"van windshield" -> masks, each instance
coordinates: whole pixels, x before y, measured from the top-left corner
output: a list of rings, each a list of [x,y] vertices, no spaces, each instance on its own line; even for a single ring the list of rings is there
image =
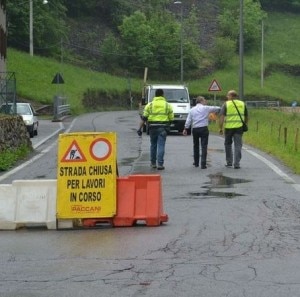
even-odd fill
[[[164,89],[164,96],[168,102],[173,103],[189,103],[189,97],[187,92],[186,89]],[[150,95],[149,102],[151,102],[155,96],[155,89],[151,89],[150,91]]]

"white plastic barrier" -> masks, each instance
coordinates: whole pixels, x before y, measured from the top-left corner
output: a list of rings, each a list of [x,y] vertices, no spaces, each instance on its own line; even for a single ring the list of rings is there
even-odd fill
[[[16,207],[16,190],[9,184],[2,184],[4,185],[0,185],[0,229],[5,230],[12,230],[16,229],[15,217]]]
[[[30,224],[46,225],[48,229],[56,229],[56,204],[57,180],[16,180],[10,185],[1,185],[0,190],[0,229],[15,229],[22,226]]]

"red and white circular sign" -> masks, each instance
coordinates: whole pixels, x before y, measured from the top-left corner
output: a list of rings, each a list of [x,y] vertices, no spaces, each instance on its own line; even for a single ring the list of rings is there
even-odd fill
[[[104,138],[100,138],[93,141],[90,146],[90,153],[92,158],[98,161],[102,161],[108,158],[111,154],[112,150],[112,146],[110,142],[106,139]]]

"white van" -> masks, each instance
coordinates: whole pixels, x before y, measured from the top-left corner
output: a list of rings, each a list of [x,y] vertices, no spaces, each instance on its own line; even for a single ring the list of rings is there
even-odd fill
[[[156,89],[162,89],[164,92],[164,96],[168,102],[172,105],[174,114],[174,120],[171,124],[170,128],[179,132],[183,132],[185,122],[188,114],[191,108],[191,105],[188,88],[183,85],[174,85],[157,84],[153,85],[149,85],[145,86],[143,94],[142,103],[140,111],[140,115],[142,115],[143,109],[145,105],[152,101],[155,96]],[[145,127],[144,131],[147,131],[147,128]]]

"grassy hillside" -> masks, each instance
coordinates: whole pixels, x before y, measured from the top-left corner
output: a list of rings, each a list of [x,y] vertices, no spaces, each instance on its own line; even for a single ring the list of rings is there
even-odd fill
[[[85,69],[61,63],[51,59],[43,58],[36,56],[31,57],[29,54],[12,49],[8,49],[8,61],[7,65],[8,71],[16,72],[17,88],[18,97],[39,102],[45,104],[52,104],[54,95],[62,95],[67,97],[74,113],[79,113],[83,112],[82,101],[83,93],[88,89],[99,89],[111,91],[123,91],[128,89],[128,78],[116,77],[103,73],[99,73]],[[64,80],[64,84],[51,84],[56,73],[60,73]],[[133,80],[131,83],[133,89],[141,90],[141,82],[138,80]]]
[[[251,99],[251,97],[256,95],[262,97],[273,97],[282,100],[288,104],[296,99],[300,104],[300,95],[299,90],[300,76],[293,76],[288,73],[278,72],[269,72],[269,66],[273,64],[288,65],[296,65],[300,67],[299,55],[298,50],[300,46],[299,30],[300,24],[300,19],[298,14],[286,14],[272,13],[264,23],[265,32],[264,37],[264,68],[266,71],[263,81],[263,87],[261,87],[261,45],[255,52],[245,55],[244,62],[244,91],[246,99]],[[214,73],[210,76],[200,81],[193,81],[189,83],[191,90],[202,93],[206,93],[208,87],[213,78],[217,79],[224,91],[221,95],[225,94],[228,89],[238,89],[239,79],[239,57],[235,56],[229,68]]]
[[[143,72],[139,78],[114,77],[104,73],[97,73],[87,69],[83,69],[36,56],[30,57],[28,53],[21,53],[9,48],[8,53],[8,71],[16,72],[18,95],[23,98],[47,103],[51,103],[55,95],[62,94],[68,98],[74,112],[79,113],[83,111],[81,102],[83,94],[88,88],[120,92],[129,91],[129,85],[134,94],[140,94],[143,81]],[[289,105],[293,100],[300,100],[298,88],[300,84],[300,77],[291,75],[277,70],[276,72],[269,71],[269,66],[273,64],[288,65],[295,65],[299,66],[298,53],[300,46],[300,40],[298,34],[300,23],[299,15],[274,13],[269,15],[265,23],[264,54],[264,66],[268,72],[264,75],[263,87],[261,87],[261,46],[255,52],[245,55],[244,62],[244,87],[245,99],[272,97],[276,100],[281,100]],[[218,71],[202,79],[191,81],[186,81],[192,95],[200,94],[213,97],[208,91],[211,81],[215,78],[221,86],[222,91],[217,94],[218,98],[224,96],[229,89],[238,89],[239,83],[239,58],[237,54],[232,60],[230,66],[225,69]],[[61,73],[65,81],[64,85],[54,85],[50,83],[57,72]],[[151,68],[148,72],[149,83],[156,81],[151,75]]]
[[[136,102],[140,99],[141,90],[143,83],[143,72],[139,78],[115,77],[104,73],[100,73],[72,66],[36,56],[30,57],[28,53],[22,53],[9,48],[8,53],[8,71],[15,72],[17,80],[17,92],[19,97],[47,104],[52,104],[54,95],[63,95],[67,97],[75,115],[84,112],[82,101],[84,92],[88,89],[97,89],[115,93],[129,92],[130,86]],[[256,99],[272,98],[274,100],[282,100],[287,105],[296,100],[300,106],[300,94],[298,89],[300,84],[300,76],[295,74],[300,73],[300,67],[298,51],[300,47],[300,39],[297,34],[300,26],[300,20],[299,15],[289,14],[269,14],[269,18],[265,22],[264,59],[265,74],[262,88],[261,85],[261,47],[249,54],[245,55],[244,64],[244,86],[245,100]],[[255,146],[280,159],[296,173],[300,174],[300,156],[299,151],[300,147],[298,134],[300,125],[300,114],[284,114],[271,110],[259,111],[250,110],[249,132],[244,137],[245,142]],[[230,66],[223,70],[217,71],[211,75],[202,79],[185,82],[189,87],[192,96],[201,95],[213,98],[213,93],[207,92],[212,80],[216,79],[223,90],[217,94],[217,99],[223,98],[229,89],[238,89],[239,83],[239,55],[233,57]],[[51,84],[53,78],[57,72],[62,73],[65,83],[61,85]],[[287,143],[283,142],[282,136],[284,128],[288,129]],[[157,82],[151,75],[151,69],[149,69],[148,82]],[[272,70],[274,65],[278,65],[287,71]],[[289,74],[289,65],[296,67],[293,75]],[[211,130],[218,131],[217,125],[212,125]]]

